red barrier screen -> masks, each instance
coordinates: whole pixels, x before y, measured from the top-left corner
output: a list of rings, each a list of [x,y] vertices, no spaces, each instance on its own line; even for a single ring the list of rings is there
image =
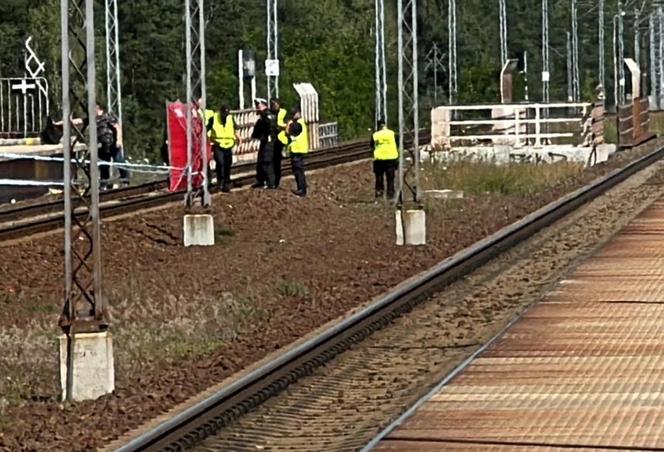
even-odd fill
[[[167,103],[167,120],[169,143],[169,161],[172,168],[170,172],[169,190],[172,192],[187,189],[187,173],[186,175],[187,159],[186,117],[187,111],[187,106],[180,102]],[[194,188],[201,187],[204,179],[201,173],[202,163],[202,158],[200,150],[200,141],[203,124],[202,120],[197,108],[193,105],[192,110],[193,131],[192,148],[192,183]],[[211,155],[210,146],[208,142],[208,161],[210,161]]]

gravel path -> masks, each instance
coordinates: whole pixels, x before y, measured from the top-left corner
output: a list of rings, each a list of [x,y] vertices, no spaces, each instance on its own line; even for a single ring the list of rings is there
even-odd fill
[[[436,295],[351,350],[344,353],[312,375],[302,379],[252,413],[199,446],[195,451],[248,450],[303,450],[348,451],[361,449],[376,435],[454,368],[494,336],[518,314],[537,301],[584,258],[596,250],[645,208],[664,195],[663,161],[638,174],[600,198],[506,253],[443,292]]]
[[[182,209],[176,206],[103,223],[105,294],[112,311],[116,370],[116,393],[95,401],[71,405],[59,403],[57,365],[57,319],[62,299],[62,239],[59,233],[0,245],[0,309],[0,376],[0,448],[12,450],[54,449],[91,450],[138,426],[354,308],[465,247],[577,187],[663,142],[655,143],[567,181],[536,197],[480,196],[433,206],[428,215],[429,244],[420,248],[401,248],[394,246],[393,208],[372,203],[372,178],[370,162],[326,170],[311,177],[312,196],[299,200],[286,190],[274,192],[239,191],[213,200],[218,244],[211,248],[183,249],[180,244]]]

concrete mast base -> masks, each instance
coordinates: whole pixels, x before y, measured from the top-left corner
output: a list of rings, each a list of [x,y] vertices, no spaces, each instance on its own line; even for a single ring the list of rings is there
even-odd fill
[[[108,331],[97,333],[76,333],[72,335],[59,335],[60,363],[60,376],[63,401],[68,399],[76,401],[93,400],[114,391],[114,366],[112,336]],[[68,386],[69,356],[70,348],[72,352],[71,362],[73,366],[69,374],[72,380]]]
[[[396,244],[400,246],[406,245],[415,246],[426,245],[426,214],[424,210],[397,210],[395,214],[396,222]]]
[[[184,216],[183,224],[184,238],[184,247],[195,246],[212,246],[215,244],[214,227],[214,223],[212,215],[208,214],[188,214]]]

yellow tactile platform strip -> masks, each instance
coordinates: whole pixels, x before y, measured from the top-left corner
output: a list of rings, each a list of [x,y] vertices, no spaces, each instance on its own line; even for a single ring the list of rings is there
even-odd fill
[[[582,264],[539,304],[531,309],[492,347],[385,439],[376,449],[381,451],[486,450],[566,450],[570,448],[642,450],[664,450],[664,201],[659,201],[632,222],[597,253]]]

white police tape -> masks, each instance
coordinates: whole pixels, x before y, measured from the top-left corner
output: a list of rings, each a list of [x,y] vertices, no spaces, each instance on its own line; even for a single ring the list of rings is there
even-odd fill
[[[10,179],[6,179],[0,178],[0,185],[5,186],[64,186],[64,181],[38,181],[30,180]]]
[[[187,167],[176,167],[165,165],[157,165],[143,164],[110,162],[99,160],[98,162],[98,166],[107,166],[120,168],[130,170],[136,172],[165,174],[172,170],[183,170]],[[62,162],[66,161],[61,157],[53,157],[7,153],[0,153],[0,159],[16,159],[42,161]],[[90,164],[90,160],[83,161],[81,162],[71,158],[71,163]]]
[[[18,179],[12,179],[0,178],[0,186],[43,186],[47,187],[56,186],[64,186],[64,181],[53,181],[55,180],[47,181],[26,180]],[[193,175],[202,175],[206,179],[205,175],[200,172],[194,172]],[[186,173],[183,172],[180,179],[181,181],[183,179]]]

